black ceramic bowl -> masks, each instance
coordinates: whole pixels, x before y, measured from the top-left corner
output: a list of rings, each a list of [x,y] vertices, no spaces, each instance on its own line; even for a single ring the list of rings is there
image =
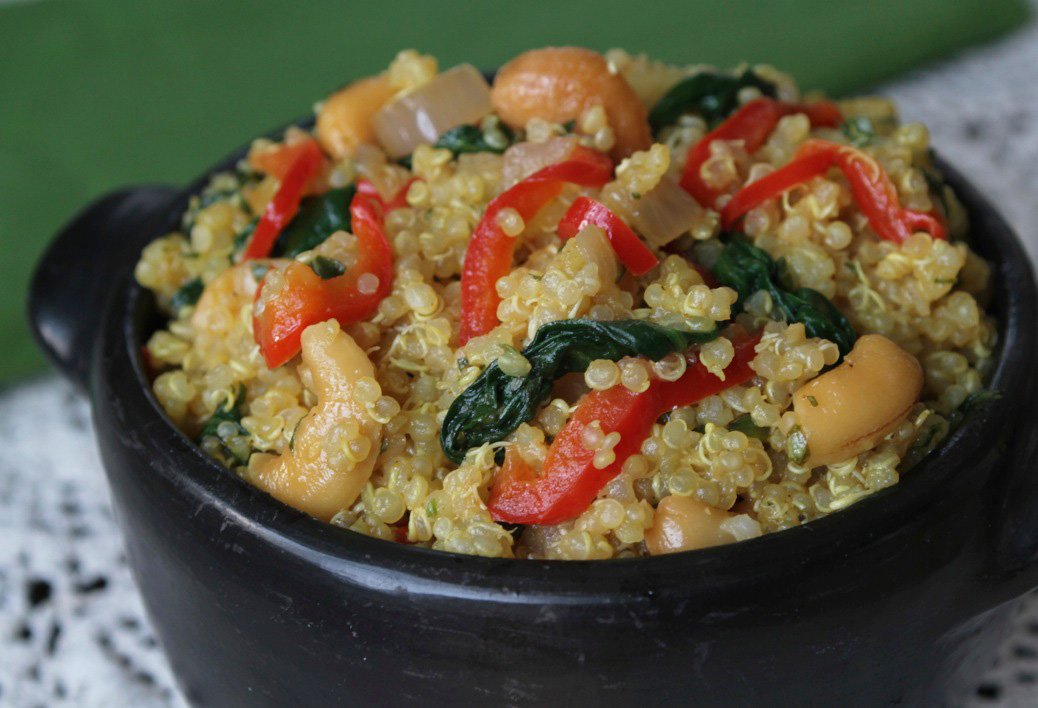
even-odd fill
[[[994,308],[1002,333],[993,385],[1004,398],[972,412],[949,440],[894,487],[805,526],[734,545],[656,558],[584,562],[547,562],[458,556],[379,541],[310,519],[256,490],[209,459],[167,419],[151,392],[139,358],[140,347],[159,322],[151,296],[132,281],[131,266],[148,240],[175,227],[189,197],[203,187],[208,175],[186,189],[137,187],[106,196],[84,210],[56,237],[35,273],[30,296],[30,318],[44,352],[92,400],[95,428],[132,569],[178,680],[189,700],[200,705],[455,704],[750,704],[872,704],[952,700],[968,691],[1004,634],[1012,600],[1038,584],[1038,435],[1035,426],[1036,290],[1027,257],[1004,221],[964,179],[948,168],[948,179],[970,211],[974,247],[995,264]],[[240,151],[215,169],[225,169],[243,155]]]

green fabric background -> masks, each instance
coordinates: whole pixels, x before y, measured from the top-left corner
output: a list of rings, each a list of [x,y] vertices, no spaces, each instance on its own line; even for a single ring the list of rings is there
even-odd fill
[[[699,2],[688,0],[509,2],[330,2],[97,0],[74,2],[54,0],[0,6],[0,246],[0,382],[39,368],[41,360],[30,343],[23,318],[26,283],[34,261],[51,234],[79,208],[104,191],[135,182],[182,183],[249,138],[307,112],[312,104],[337,85],[385,67],[399,48],[414,47],[438,56],[443,67],[462,61],[492,68],[525,48],[554,44],[578,44],[600,49],[618,46],[675,62],[702,62],[727,66],[743,60],[765,61],[795,73],[802,85],[838,94],[856,90],[969,44],[991,38],[1021,22],[1028,12],[1022,0],[814,0]]]

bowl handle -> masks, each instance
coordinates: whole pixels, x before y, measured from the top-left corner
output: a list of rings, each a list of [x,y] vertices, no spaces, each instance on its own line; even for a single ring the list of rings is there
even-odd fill
[[[54,237],[38,263],[30,284],[28,302],[28,316],[30,327],[40,348],[57,369],[82,392],[87,391],[96,334],[99,330],[105,304],[116,282],[137,258],[143,245],[156,236],[179,190],[165,186],[138,186],[105,195],[80,212]]]

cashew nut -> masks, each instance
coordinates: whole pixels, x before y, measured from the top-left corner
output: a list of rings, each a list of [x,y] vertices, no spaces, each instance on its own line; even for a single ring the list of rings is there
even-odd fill
[[[336,158],[341,158],[352,152],[357,145],[363,143],[375,144],[375,135],[371,117],[395,94],[387,75],[380,74],[356,81],[334,93],[325,101],[316,118],[316,135],[323,149]]]
[[[690,497],[671,495],[661,500],[656,510],[653,526],[645,533],[645,543],[650,555],[656,555],[691,550],[732,543],[736,540],[734,536],[721,528],[721,524],[735,515],[710,506],[703,502]]]
[[[534,49],[523,53],[501,68],[496,77],[491,93],[493,107],[503,121],[513,127],[522,129],[531,118],[539,118],[558,123],[579,119],[583,112],[600,104],[605,110],[616,141],[611,154],[617,161],[636,151],[647,149],[652,143],[646,108],[622,75],[611,73],[603,56],[590,50],[574,47]]]
[[[830,464],[849,459],[871,448],[900,425],[918,399],[923,385],[923,372],[917,360],[885,336],[870,334],[858,339],[853,349],[839,366],[802,386],[794,393],[794,414],[806,439],[808,452],[807,464],[811,466]]]
[[[279,455],[256,453],[250,459],[245,479],[281,501],[326,522],[338,511],[351,505],[370,478],[379,450],[382,426],[374,420],[353,394],[357,383],[363,377],[375,377],[374,367],[365,353],[334,319],[308,327],[302,333],[302,360],[312,377],[317,404],[299,424],[290,449]]]

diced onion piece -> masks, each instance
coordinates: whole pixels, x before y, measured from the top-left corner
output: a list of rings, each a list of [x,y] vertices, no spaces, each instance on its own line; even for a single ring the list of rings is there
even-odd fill
[[[488,84],[480,72],[471,65],[463,64],[442,73],[414,91],[404,94],[386,104],[374,116],[372,122],[378,141],[393,159],[410,154],[419,144],[433,144],[444,132],[460,125],[477,123],[491,111],[490,92]]]
[[[589,224],[573,238],[574,245],[589,263],[594,263],[597,267],[599,278],[604,289],[606,284],[613,283],[618,277],[617,259],[610,242],[601,228],[597,226]]]
[[[522,142],[508,148],[504,154],[502,177],[502,184],[504,188],[510,187],[544,167],[564,161],[579,143],[579,138],[573,135],[556,137],[540,143]]]
[[[634,201],[630,219],[636,230],[652,245],[658,248],[664,246],[690,230],[701,219],[703,208],[686,192],[681,188],[676,177],[669,174],[663,177],[655,188]]]
[[[746,514],[740,514],[731,517],[721,522],[719,526],[720,530],[730,534],[734,537],[736,541],[741,541],[762,536],[762,530],[760,524],[754,519]]]

